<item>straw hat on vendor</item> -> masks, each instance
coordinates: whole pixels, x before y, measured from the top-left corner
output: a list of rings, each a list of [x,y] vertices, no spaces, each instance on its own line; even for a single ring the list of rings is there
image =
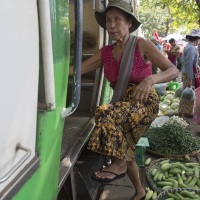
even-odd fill
[[[141,24],[138,20],[133,14],[133,8],[130,3],[126,2],[128,1],[120,0],[110,0],[106,8],[102,10],[98,11],[95,11],[95,16],[98,23],[102,28],[106,29],[106,13],[109,9],[113,7],[117,8],[121,10],[125,13],[125,15],[130,17],[132,20],[132,25],[129,29],[130,34],[131,33],[135,31]]]

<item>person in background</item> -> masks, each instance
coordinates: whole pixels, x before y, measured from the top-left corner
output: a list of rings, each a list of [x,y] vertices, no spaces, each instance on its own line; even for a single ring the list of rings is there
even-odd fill
[[[170,46],[171,44],[170,50],[166,51],[167,55],[168,55],[168,59],[176,66],[177,66],[177,57],[179,57],[180,49],[180,48],[176,43],[174,38],[172,38],[169,40]]]
[[[198,46],[198,50],[199,56],[200,54],[200,43]],[[200,56],[199,57],[199,67],[200,65]]]
[[[177,58],[177,67],[180,72],[182,68],[182,63],[181,59],[182,55],[182,52],[180,50],[179,55]]]
[[[168,57],[167,54],[167,53],[170,49],[170,45],[171,46],[167,41],[168,40],[163,40],[163,54],[167,57]]]
[[[151,40],[155,45],[160,52],[162,53],[163,49],[163,47],[161,45],[159,40],[154,36],[153,37],[152,35]],[[158,69],[153,63],[152,65],[152,74],[157,74],[158,73]]]
[[[134,56],[134,60],[131,67],[132,69],[130,76],[129,83],[126,89],[125,95],[122,100],[107,104],[98,106],[95,115],[95,126],[90,138],[87,148],[108,157],[112,157],[112,163],[102,168],[98,171],[94,172],[92,176],[95,180],[108,183],[122,177],[127,173],[135,189],[135,193],[131,200],[136,200],[145,199],[145,191],[140,180],[138,167],[135,161],[136,157],[136,145],[138,141],[150,126],[153,120],[157,117],[158,111],[159,100],[153,84],[169,81],[178,76],[178,70],[156,47],[149,39],[138,37]],[[114,89],[118,78],[120,68],[126,66],[120,66],[124,50],[129,41],[130,34],[136,30],[141,24],[133,14],[133,7],[125,1],[121,0],[111,0],[105,9],[100,11],[95,11],[95,16],[98,23],[102,28],[106,29],[113,43],[103,47],[92,56],[82,63],[82,74],[95,70],[103,66],[105,76]],[[161,73],[152,75],[151,63],[155,64],[162,72]],[[73,68],[71,65],[69,74],[73,75]],[[129,54],[134,54],[130,49]]]
[[[153,37],[152,35],[151,40],[156,46],[159,51],[162,52],[163,47],[162,46],[160,43],[160,42],[154,35]]]
[[[186,35],[186,39],[188,40],[188,44],[187,45],[184,49],[181,60],[182,62],[182,76],[183,88],[194,86],[195,86],[194,74],[193,67],[196,68],[197,71],[199,71],[199,53],[197,47],[200,43],[200,29],[193,29],[190,34]]]

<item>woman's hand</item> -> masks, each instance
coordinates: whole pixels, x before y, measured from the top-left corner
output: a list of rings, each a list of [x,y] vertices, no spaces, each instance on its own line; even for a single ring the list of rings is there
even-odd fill
[[[135,102],[144,103],[147,99],[152,86],[154,83],[153,77],[151,76],[149,76],[147,77],[137,85],[133,93],[133,98]]]

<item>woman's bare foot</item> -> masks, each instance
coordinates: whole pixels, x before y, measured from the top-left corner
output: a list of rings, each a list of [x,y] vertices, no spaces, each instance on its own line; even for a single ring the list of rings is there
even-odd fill
[[[141,190],[136,192],[132,199],[130,200],[139,200],[143,198],[144,196],[145,198],[145,194],[146,194],[144,189],[142,187]]]
[[[95,172],[95,176],[101,179],[113,179],[116,175],[114,174],[117,174],[118,175],[122,174],[126,172],[127,168],[126,162],[122,160],[117,160],[119,161],[115,161],[111,164],[105,167],[100,171],[99,172]],[[113,172],[111,173],[110,173],[108,172]],[[113,173],[114,173],[113,175],[112,173]]]

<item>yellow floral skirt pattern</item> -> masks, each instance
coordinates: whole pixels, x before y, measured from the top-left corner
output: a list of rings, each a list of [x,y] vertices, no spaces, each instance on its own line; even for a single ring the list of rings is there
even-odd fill
[[[95,122],[96,124],[91,137],[87,148],[98,153],[105,155],[109,157],[116,157],[123,160],[130,161],[135,160],[135,155],[136,145],[139,139],[150,126],[153,120],[157,117],[158,111],[158,106],[159,100],[156,92],[153,86],[149,94],[148,99],[144,104],[134,103],[133,98],[133,92],[136,85],[130,84],[128,88],[127,88],[125,96],[122,101],[117,102],[109,104],[102,105],[97,108],[95,118]]]

